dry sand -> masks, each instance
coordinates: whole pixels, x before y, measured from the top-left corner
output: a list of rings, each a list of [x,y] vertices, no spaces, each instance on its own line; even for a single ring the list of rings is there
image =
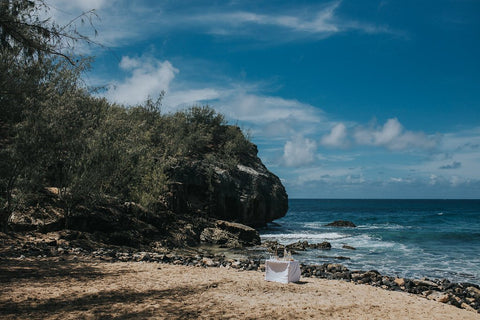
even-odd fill
[[[152,263],[121,263],[38,260],[25,259],[19,260],[0,260],[0,319],[110,319],[114,318],[129,319],[277,319],[480,319],[480,314],[401,292],[393,292],[365,285],[356,285],[342,281],[305,278],[298,284],[285,284],[265,282],[264,273],[257,271],[241,271],[223,268],[208,268],[177,266]]]

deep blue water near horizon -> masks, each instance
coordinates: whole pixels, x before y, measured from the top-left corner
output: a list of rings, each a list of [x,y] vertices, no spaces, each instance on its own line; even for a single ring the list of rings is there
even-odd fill
[[[334,263],[342,263],[352,270],[378,270],[381,274],[412,278],[445,278],[455,282],[470,282],[480,285],[480,200],[368,200],[338,199],[290,199],[289,210],[285,217],[279,219],[260,230],[262,240],[278,240],[282,245],[305,240],[312,244],[327,241],[332,244],[332,249],[327,251],[313,250],[298,253],[295,258],[302,262],[311,264]],[[324,225],[337,220],[347,220],[355,223],[358,228],[342,228],[328,227]],[[356,250],[343,249],[343,245],[354,246]],[[334,259],[340,256],[349,257],[349,260]]]

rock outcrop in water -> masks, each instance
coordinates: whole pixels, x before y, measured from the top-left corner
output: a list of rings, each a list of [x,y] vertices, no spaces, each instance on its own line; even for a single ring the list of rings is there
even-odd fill
[[[350,227],[355,228],[356,226],[353,222],[349,221],[342,220],[338,220],[328,224],[325,226],[336,227]]]

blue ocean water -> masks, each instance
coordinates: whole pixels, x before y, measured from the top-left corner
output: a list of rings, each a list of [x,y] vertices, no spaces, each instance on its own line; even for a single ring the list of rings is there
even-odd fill
[[[260,230],[262,240],[277,240],[283,244],[306,240],[310,243],[317,243],[327,241],[331,243],[332,249],[328,251],[310,250],[298,253],[295,258],[305,263],[313,264],[332,263],[342,263],[352,270],[377,270],[383,274],[411,278],[444,278],[457,282],[468,282],[480,284],[480,200],[336,200],[291,199],[289,203],[289,210],[286,216]],[[328,227],[324,225],[337,220],[347,220],[355,223],[358,228],[342,228]],[[343,249],[343,245],[354,246],[356,250]],[[351,260],[339,260],[334,257],[349,257]]]

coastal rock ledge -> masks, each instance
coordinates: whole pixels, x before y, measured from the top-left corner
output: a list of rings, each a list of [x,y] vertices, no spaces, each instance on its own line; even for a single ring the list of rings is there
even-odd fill
[[[170,185],[170,198],[166,201],[173,212],[203,212],[214,218],[240,223],[254,227],[260,226],[284,216],[288,209],[288,197],[284,187],[278,177],[268,170],[257,156],[256,146],[255,151],[244,158],[241,163],[232,168],[224,169],[210,164],[206,161],[193,161],[171,171],[170,176],[171,180],[175,182]]]

